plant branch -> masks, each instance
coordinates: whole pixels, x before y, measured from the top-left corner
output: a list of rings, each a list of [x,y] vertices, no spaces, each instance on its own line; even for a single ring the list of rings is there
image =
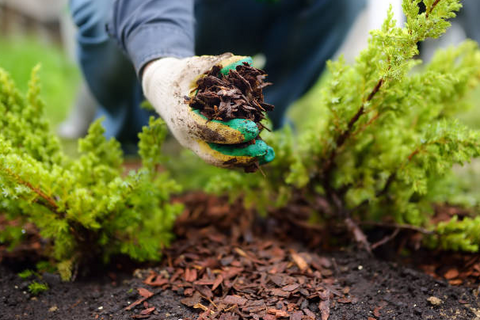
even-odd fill
[[[347,218],[348,214],[343,205],[338,192],[331,187],[330,182],[336,156],[339,148],[345,143],[352,133],[354,126],[360,118],[365,112],[365,103],[372,100],[374,96],[378,93],[384,82],[382,77],[377,83],[355,115],[351,118],[345,131],[337,137],[334,149],[332,149],[322,170],[323,176],[322,184],[325,190],[327,197],[336,208],[339,215],[344,218]],[[318,177],[320,173],[317,173],[316,177],[312,178],[310,181],[311,188],[313,188],[313,183]]]
[[[352,136],[355,136],[364,131],[377,120],[379,119],[380,115],[381,114],[377,112],[369,121],[358,130],[356,132],[352,133]]]
[[[56,213],[58,213],[58,206],[53,198],[44,193],[41,189],[35,187],[30,183],[22,179],[17,175],[10,170],[4,167],[4,171],[9,175],[15,179],[18,183],[25,186],[33,192],[35,193],[46,202],[46,206],[51,210]]]
[[[369,254],[372,254],[372,248],[367,238],[367,237],[360,227],[351,217],[347,217],[344,221],[348,231],[352,234],[353,234],[355,239],[357,243],[361,244],[364,248]]]
[[[408,157],[407,163],[411,161],[413,157],[419,153],[420,151],[420,149],[417,149],[413,151]]]
[[[366,237],[362,231],[350,216],[350,211],[347,210],[342,200],[342,194],[337,190],[331,186],[331,177],[335,163],[335,159],[339,150],[353,133],[355,125],[365,112],[365,104],[373,99],[379,91],[384,83],[384,78],[382,77],[377,83],[356,113],[348,122],[347,129],[340,134],[337,138],[334,147],[329,154],[321,172],[317,172],[315,176],[310,179],[309,187],[312,191],[314,188],[314,184],[323,172],[322,183],[327,199],[336,212],[344,221],[348,229],[354,236],[357,242],[363,245],[368,252],[371,253],[371,247]]]
[[[374,88],[370,93],[365,101],[354,116],[350,120],[345,131],[337,137],[334,149],[330,153],[323,168],[324,175],[328,177],[330,176],[330,172],[333,167],[335,158],[339,149],[341,148],[351,135],[355,124],[357,123],[361,116],[365,114],[365,103],[371,101],[378,92],[384,83],[384,78],[381,78],[377,83]]]
[[[433,11],[440,1],[441,0],[435,0],[435,1],[432,5],[426,12],[426,13],[425,17],[428,18],[431,12]]]
[[[376,198],[378,198],[386,194],[388,191],[391,185],[395,180],[396,176],[396,172],[393,172],[388,178],[382,190],[379,190],[375,195]],[[350,213],[354,212],[358,210],[369,203],[368,199],[362,202],[350,210]]]
[[[360,225],[365,226],[370,226],[394,229],[404,230],[417,232],[426,235],[433,235],[436,233],[433,231],[431,231],[424,228],[411,225],[402,224],[390,223],[381,222],[369,221],[362,221],[361,220]]]
[[[372,250],[373,250],[379,247],[384,245],[395,238],[398,234],[399,234],[400,230],[399,228],[396,228],[392,234],[388,236],[385,237],[379,241],[371,245]]]

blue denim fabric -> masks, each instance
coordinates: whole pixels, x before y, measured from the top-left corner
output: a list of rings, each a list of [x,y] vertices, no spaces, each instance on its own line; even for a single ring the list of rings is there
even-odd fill
[[[99,104],[97,117],[104,116],[105,120],[103,124],[106,130],[105,136],[109,138],[113,137],[125,144],[130,143],[136,143],[138,134],[141,130],[142,126],[148,123],[149,112],[139,107],[143,99],[143,93],[134,69],[128,57],[122,53],[117,44],[106,34],[105,25],[112,10],[113,0],[70,0],[70,8],[75,24],[79,27],[77,36],[78,50],[78,57],[83,75],[92,93]]]
[[[480,43],[480,20],[478,16],[480,15],[480,1],[476,0],[463,0],[462,3],[463,7],[455,21],[459,23],[464,29],[467,37],[476,41]]]
[[[273,85],[265,90],[266,101],[275,105],[277,109],[269,115],[276,129],[282,126],[286,109],[313,85],[323,70],[326,62],[338,49],[357,15],[364,5],[364,0],[282,0],[275,4],[261,3],[251,0],[115,0],[70,0],[72,15],[78,27],[79,59],[85,78],[107,117],[106,126],[108,136],[114,136],[121,141],[133,139],[149,115],[138,107],[143,98],[140,85],[134,73],[140,74],[145,64],[154,59],[169,56],[181,58],[196,55],[232,52],[238,55],[254,55],[262,52],[266,57],[266,70]],[[105,25],[108,21],[108,32],[113,38],[108,38]]]
[[[111,36],[117,40],[120,46],[128,55],[132,61],[138,74],[145,64],[154,59],[165,56],[181,58],[194,56],[194,27],[195,23],[194,8],[194,0],[118,0],[113,2],[113,8],[111,18],[108,24],[108,30]]]

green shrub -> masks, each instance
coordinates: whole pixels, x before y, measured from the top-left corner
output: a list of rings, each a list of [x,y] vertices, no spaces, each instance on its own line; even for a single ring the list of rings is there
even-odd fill
[[[468,106],[468,95],[480,79],[480,52],[476,43],[469,40],[458,47],[439,51],[428,65],[420,66],[422,61],[415,59],[418,54],[417,44],[427,38],[435,38],[444,33],[450,24],[447,19],[453,18],[461,6],[458,0],[425,0],[426,13],[419,13],[419,0],[403,0],[403,7],[407,20],[404,28],[396,27],[391,9],[381,29],[372,31],[368,46],[359,56],[354,65],[347,65],[343,59],[328,64],[330,76],[324,83],[321,94],[314,109],[318,120],[296,138],[286,129],[266,137],[277,153],[277,159],[273,164],[265,167],[266,178],[260,175],[246,177],[236,171],[212,178],[209,189],[216,192],[230,191],[231,196],[236,197],[241,189],[248,205],[254,204],[265,212],[275,203],[277,207],[287,206],[298,194],[314,208],[315,199],[322,197],[329,207],[321,212],[316,212],[312,218],[323,221],[332,213],[339,219],[353,217],[360,220],[389,221],[426,227],[435,231],[436,236],[429,240],[431,244],[447,249],[478,251],[480,243],[479,232],[480,222],[479,218],[457,219],[436,226],[429,224],[434,201],[440,199],[447,201],[455,196],[455,192],[447,188],[452,175],[452,166],[470,161],[480,153],[480,132],[469,129],[455,120],[455,115]]]
[[[106,141],[100,121],[96,121],[90,128],[88,136],[79,142],[80,157],[74,160],[69,158],[62,152],[59,141],[51,132],[48,123],[43,116],[44,105],[39,97],[39,88],[37,76],[38,68],[35,68],[26,98],[21,95],[7,73],[0,69],[0,166],[0,210],[8,220],[15,221],[17,225],[0,231],[0,241],[8,243],[13,247],[23,240],[21,229],[27,222],[35,224],[43,238],[48,240],[46,252],[53,260],[64,279],[71,278],[73,268],[79,264],[96,259],[108,260],[113,254],[125,254],[137,260],[154,260],[160,258],[160,249],[169,243],[172,237],[171,228],[176,216],[181,210],[181,206],[169,204],[170,193],[179,191],[179,186],[164,172],[160,172],[157,167],[162,159],[160,150],[167,130],[161,119],[151,119],[149,127],[144,128],[140,136],[139,150],[143,165],[141,169],[124,174],[122,154],[119,143],[114,140]]]

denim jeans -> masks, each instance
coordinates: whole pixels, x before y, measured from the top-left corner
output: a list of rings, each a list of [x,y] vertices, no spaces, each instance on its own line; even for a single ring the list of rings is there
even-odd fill
[[[480,1],[476,0],[463,0],[462,3],[463,7],[455,21],[459,22],[464,29],[467,37],[476,41],[480,43],[480,19],[477,17],[480,13]]]
[[[276,4],[259,3],[253,0],[196,0],[194,6],[195,22],[195,54],[199,55],[232,52],[238,55],[254,55],[262,52],[266,58],[266,70],[273,85],[265,89],[265,100],[276,106],[275,111],[269,114],[275,128],[281,127],[284,123],[285,113],[288,107],[314,84],[325,67],[325,62],[334,55],[344,39],[357,15],[364,5],[364,0],[283,0]],[[116,137],[120,142],[135,142],[142,126],[147,124],[149,113],[139,107],[143,100],[142,89],[131,61],[118,44],[118,39],[113,39],[108,36],[105,25],[112,15],[113,0],[70,0],[70,7],[73,18],[78,28],[78,57],[82,72],[92,92],[99,104],[99,115],[105,116],[106,137]],[[138,41],[138,50],[142,50],[141,45],[148,46],[149,42]],[[175,21],[175,10],[171,11],[168,20]],[[158,33],[158,41],[162,42],[162,32]],[[177,5],[183,1],[174,0]],[[133,0],[129,4],[142,1]],[[170,33],[163,37],[173,37]]]

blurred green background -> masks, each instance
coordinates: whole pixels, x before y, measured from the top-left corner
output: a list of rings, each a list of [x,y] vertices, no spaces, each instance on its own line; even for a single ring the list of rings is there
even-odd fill
[[[76,65],[70,60],[59,46],[47,44],[33,37],[19,37],[7,38],[0,38],[0,67],[9,72],[22,92],[26,92],[32,69],[37,64],[41,65],[41,78],[42,96],[46,105],[46,115],[51,123],[53,131],[66,118],[71,107],[74,102],[81,79],[80,73]],[[186,189],[199,189],[203,187],[208,177],[224,170],[205,165],[190,152],[180,150],[171,137],[166,146],[169,159],[166,165],[179,182],[183,184]],[[315,119],[315,117],[306,117],[305,114],[315,114],[323,81],[329,76],[327,75],[320,79],[313,89],[290,109],[289,116],[298,132],[311,124],[305,119]],[[460,183],[464,189],[480,196],[480,166],[480,161],[476,161],[472,164],[456,168]],[[459,119],[473,128],[480,129],[480,90],[476,89],[472,95],[472,108],[467,112],[460,115]],[[64,147],[68,154],[75,156],[76,152],[76,141],[62,140]]]
[[[0,0],[0,67],[10,73],[22,92],[26,92],[32,68],[37,64],[41,64],[41,72],[42,96],[46,105],[46,115],[52,125],[52,129],[56,130],[59,124],[65,120],[76,99],[77,92],[81,83],[81,75],[74,61],[74,28],[68,16],[66,0],[51,0],[59,6],[53,14],[47,12],[40,14],[40,10],[23,10],[20,6],[16,7],[13,3],[21,3],[29,1],[10,1],[11,7],[3,5]],[[166,165],[176,179],[188,189],[198,189],[203,188],[208,178],[223,170],[206,165],[191,153],[180,148],[170,136],[165,148],[169,157]],[[304,128],[312,124],[311,119],[317,119],[320,115],[317,109],[322,83],[329,75],[324,75],[309,93],[295,104],[289,111],[289,116],[295,127],[296,132],[300,133]],[[480,161],[476,161],[472,164],[456,168],[458,182],[468,194],[480,195],[480,179],[475,178],[480,176]],[[480,129],[480,90],[476,90],[471,97],[472,107],[469,111],[459,116],[460,120],[473,128]],[[68,154],[76,156],[76,141],[68,140],[63,140],[63,144]],[[352,54],[350,48],[343,48],[343,52],[349,53],[348,61],[353,61],[354,56],[359,50],[358,46],[365,45],[364,39],[360,39]],[[457,36],[457,40],[449,42],[458,43],[461,36]],[[310,114],[314,116],[305,116]]]
[[[0,38],[0,67],[10,73],[10,74],[22,92],[26,92],[33,67],[40,63],[42,72],[40,72],[42,91],[42,96],[46,104],[46,115],[54,127],[58,125],[67,115],[69,109],[75,98],[77,89],[80,79],[80,75],[77,67],[66,56],[62,49],[55,45],[49,45],[33,37],[28,38],[24,37]]]

